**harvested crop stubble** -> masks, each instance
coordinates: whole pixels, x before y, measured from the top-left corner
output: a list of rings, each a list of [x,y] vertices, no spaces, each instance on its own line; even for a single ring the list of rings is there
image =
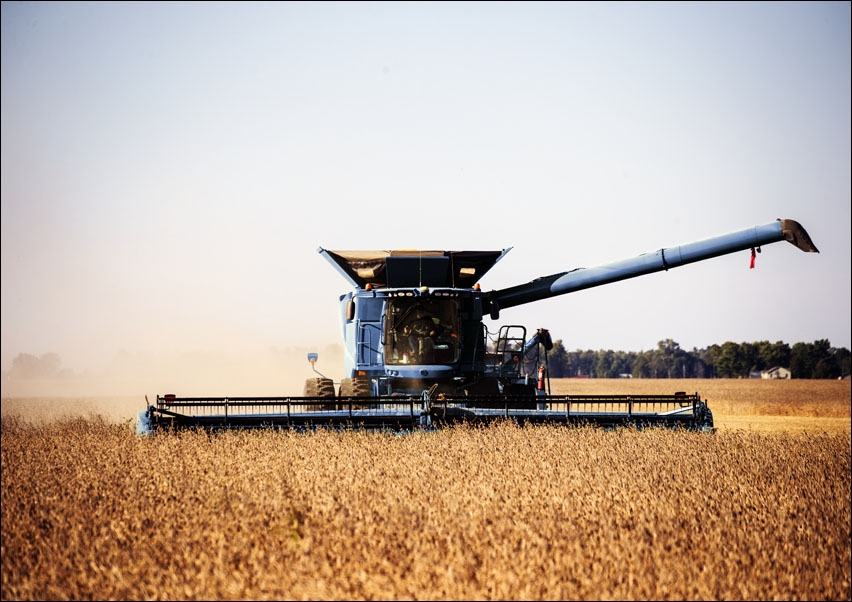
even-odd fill
[[[521,427],[508,423],[398,436],[374,433],[188,432],[139,438],[128,427],[89,417],[36,425],[13,418],[2,419],[2,599],[742,599],[850,599],[850,434],[731,432],[701,433],[553,427]]]

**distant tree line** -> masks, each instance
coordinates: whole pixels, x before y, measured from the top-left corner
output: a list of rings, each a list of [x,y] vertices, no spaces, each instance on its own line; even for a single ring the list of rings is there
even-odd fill
[[[13,359],[11,368],[8,373],[4,373],[4,377],[9,377],[22,380],[36,379],[55,378],[61,376],[68,376],[68,371],[61,370],[61,359],[59,355],[51,352],[42,354],[38,356],[26,353],[20,353]]]
[[[600,378],[740,378],[775,367],[789,368],[793,379],[834,379],[850,375],[850,351],[845,348],[835,348],[825,339],[809,343],[796,343],[791,346],[783,342],[725,343],[703,349],[683,350],[672,338],[659,341],[655,350],[635,352],[605,350],[567,351],[561,340],[556,340],[547,358],[550,377],[556,378],[577,377]],[[22,353],[13,359],[10,371],[3,373],[3,378],[22,379],[35,379],[73,377],[73,371],[61,368],[61,359],[57,353],[46,353],[39,356]]]
[[[656,349],[639,352],[630,352],[606,350],[566,351],[561,340],[555,340],[553,349],[548,353],[548,365],[550,376],[554,378],[574,377],[607,378],[629,377],[639,378],[746,378],[752,373],[779,367],[790,369],[792,378],[807,379],[836,379],[850,374],[850,351],[845,348],[833,348],[827,340],[818,340],[812,343],[796,343],[791,346],[786,343],[762,341],[750,343],[727,342],[702,349],[684,350],[673,339],[666,339],[658,342]]]

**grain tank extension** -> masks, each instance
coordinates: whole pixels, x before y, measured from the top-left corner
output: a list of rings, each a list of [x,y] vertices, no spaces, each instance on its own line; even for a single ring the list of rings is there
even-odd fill
[[[143,432],[164,428],[284,427],[289,428],[344,427],[404,429],[431,427],[462,421],[477,423],[509,418],[522,423],[586,423],[608,426],[631,424],[672,426],[699,429],[713,428],[712,412],[698,394],[573,396],[550,394],[547,376],[547,354],[552,348],[550,333],[542,328],[530,332],[522,325],[505,325],[491,333],[484,320],[495,320],[508,308],[660,271],[740,251],[759,252],[764,245],[786,240],[806,252],[819,252],[798,222],[781,220],[591,268],[577,268],[500,290],[482,291],[480,281],[510,251],[440,251],[436,250],[336,251],[317,249],[353,288],[338,299],[345,354],[343,379],[338,383],[316,371],[317,354],[308,354],[315,376],[306,380],[303,396],[206,398],[160,396],[140,414],[138,431]]]

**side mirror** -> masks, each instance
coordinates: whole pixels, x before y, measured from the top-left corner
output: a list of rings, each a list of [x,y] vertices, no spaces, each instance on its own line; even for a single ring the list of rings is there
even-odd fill
[[[355,316],[355,300],[351,300],[347,303],[346,312],[346,317],[347,321],[353,320]]]
[[[499,305],[496,300],[492,300],[490,308],[490,316],[492,320],[498,320],[499,318],[500,310]]]

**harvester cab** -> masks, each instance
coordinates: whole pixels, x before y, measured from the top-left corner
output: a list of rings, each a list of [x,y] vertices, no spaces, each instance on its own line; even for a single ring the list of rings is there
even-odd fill
[[[431,387],[436,395],[475,397],[506,394],[536,397],[536,387],[529,380],[526,361],[544,343],[551,349],[553,343],[543,337],[543,328],[527,341],[525,327],[516,325],[502,327],[496,335],[489,332],[483,321],[484,296],[477,282],[509,251],[482,252],[460,251],[330,251],[320,247],[319,251],[353,286],[353,290],[340,298],[340,312],[344,342],[344,377],[339,386],[339,396],[371,396],[418,395]],[[312,379],[306,383],[306,391],[314,391],[319,385]]]
[[[317,354],[308,355],[315,376],[307,379],[302,397],[250,398],[181,398],[168,394],[146,409],[144,423],[152,429],[167,427],[305,427],[353,426],[403,429],[462,421],[483,422],[507,418],[526,423],[588,423],[604,426],[631,424],[657,425],[704,429],[713,428],[712,414],[698,394],[580,396],[551,394],[547,385],[547,353],[553,346],[548,329],[540,328],[529,334],[524,326],[508,325],[491,334],[483,318],[499,319],[501,311],[512,307],[660,271],[743,250],[759,251],[763,245],[786,240],[803,251],[819,253],[806,231],[795,220],[777,220],[767,224],[591,268],[577,268],[500,290],[482,291],[479,282],[511,249],[488,251],[396,250],[360,251],[317,250],[353,287],[339,298],[339,314],[344,343],[344,373],[339,385],[316,370]]]

